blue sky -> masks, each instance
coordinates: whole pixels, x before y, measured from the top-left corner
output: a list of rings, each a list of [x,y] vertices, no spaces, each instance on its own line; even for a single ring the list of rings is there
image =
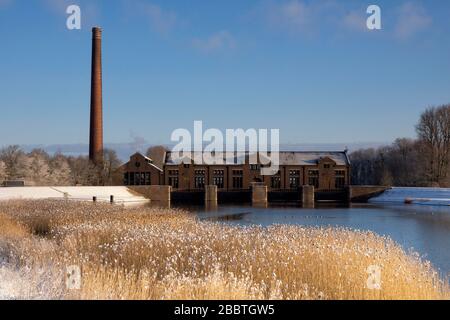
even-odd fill
[[[281,143],[389,142],[398,137],[414,137],[414,127],[420,114],[427,106],[450,103],[450,2],[446,0],[419,1],[297,0],[275,1],[200,0],[178,1],[110,0],[106,1],[46,0],[0,0],[0,144],[55,144],[86,143],[88,139],[90,82],[91,27],[98,24],[103,28],[104,120],[106,143],[126,142],[140,136],[150,143],[169,143],[171,131],[178,128],[193,129],[193,120],[203,120],[205,128],[280,128]],[[382,10],[382,31],[368,31],[365,27],[366,11],[369,4],[378,4]],[[66,27],[66,7],[71,4],[79,4],[82,12],[82,29],[69,31]]]

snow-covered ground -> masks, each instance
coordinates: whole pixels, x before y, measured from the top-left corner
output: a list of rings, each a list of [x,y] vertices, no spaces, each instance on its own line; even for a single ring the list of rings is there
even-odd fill
[[[450,206],[450,188],[393,188],[388,190],[379,196],[371,199],[369,202],[372,203],[403,203],[407,202],[412,204],[429,205]]]
[[[149,201],[145,197],[135,194],[125,187],[117,186],[119,187],[28,187],[6,188],[0,187],[0,201],[22,199],[63,199],[83,201],[92,201],[93,197],[97,197],[97,200],[103,202],[110,202],[110,195],[114,196],[114,201],[118,203],[136,203]]]

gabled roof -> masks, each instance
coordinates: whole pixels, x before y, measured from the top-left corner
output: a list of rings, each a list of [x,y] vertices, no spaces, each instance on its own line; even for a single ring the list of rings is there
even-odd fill
[[[130,159],[135,156],[138,156],[143,158],[148,161],[146,163],[150,166],[151,166],[160,171],[163,172],[163,170],[164,169],[160,168],[154,164],[152,159],[138,152],[137,152],[131,156]]]
[[[320,151],[322,152],[280,152],[280,165],[316,165],[322,160],[327,158],[333,161],[338,165],[342,166],[349,165],[350,163],[346,152],[333,152],[326,152]]]
[[[322,151],[318,152],[295,151],[293,152],[281,151],[279,154],[279,164],[282,165],[302,165],[301,166],[316,165],[323,159],[329,159],[335,162],[337,165],[342,166],[351,165],[346,151],[334,151],[326,152]],[[167,152],[165,162],[166,165],[176,165],[184,163],[190,164],[193,160],[201,159],[204,154],[210,155],[209,153],[201,152],[191,152],[183,157],[179,158],[177,153]],[[245,164],[245,160],[251,154],[248,152],[243,153],[225,152],[222,155],[224,165],[231,163],[237,165]],[[218,152],[217,156],[219,156]]]

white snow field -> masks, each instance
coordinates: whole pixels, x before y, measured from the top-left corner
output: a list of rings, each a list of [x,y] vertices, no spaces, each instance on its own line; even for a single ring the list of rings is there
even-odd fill
[[[423,205],[442,206],[450,206],[450,188],[393,188],[386,191],[378,197],[373,198],[368,202],[373,203],[407,203]]]
[[[43,199],[63,199],[81,201],[92,201],[94,196],[97,197],[97,201],[102,202],[110,202],[110,196],[114,196],[114,202],[117,203],[130,204],[148,202],[146,198],[130,191],[128,188],[119,186],[117,187],[20,187],[8,188],[0,187],[0,201],[24,199],[34,200]]]

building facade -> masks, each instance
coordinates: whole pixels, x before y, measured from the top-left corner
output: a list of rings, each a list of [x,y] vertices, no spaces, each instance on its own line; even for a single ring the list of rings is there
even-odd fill
[[[227,153],[223,155],[223,159],[220,163],[207,165],[199,163],[198,159],[202,159],[203,154],[193,152],[189,155],[181,158],[171,152],[167,152],[165,156],[164,167],[160,168],[154,165],[152,160],[138,153],[132,156],[129,162],[122,167],[125,185],[171,185],[173,190],[202,190],[208,185],[216,185],[219,190],[227,191],[244,190],[250,189],[253,183],[265,184],[270,190],[294,190],[306,185],[313,185],[317,191],[340,190],[346,188],[350,183],[350,163],[347,152],[279,152],[279,170],[276,174],[269,176],[260,174],[262,166],[258,158],[257,164],[250,164],[248,152],[239,158],[234,154]]]
[[[146,157],[139,153],[136,153],[130,157],[130,161],[123,165],[120,169],[123,175],[123,184],[131,186],[160,185],[164,182],[163,176],[164,176],[162,169],[153,164],[153,162],[150,158]]]

